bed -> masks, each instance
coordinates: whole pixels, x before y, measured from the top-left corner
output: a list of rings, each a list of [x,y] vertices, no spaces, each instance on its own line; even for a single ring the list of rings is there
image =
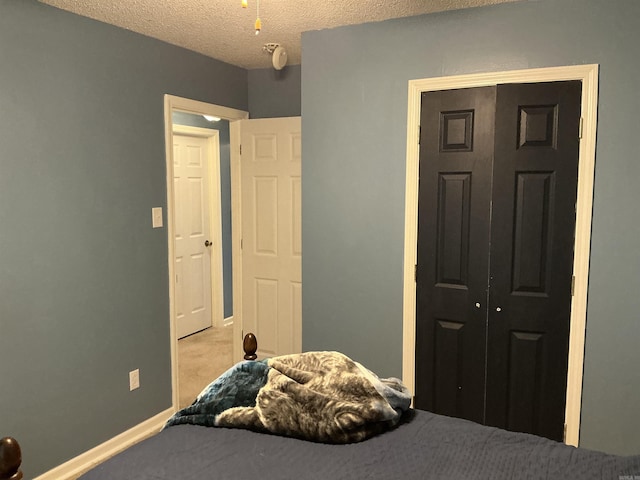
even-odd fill
[[[514,479],[589,479],[640,480],[640,456],[621,457],[569,446],[533,435],[512,432],[409,408],[383,433],[374,433],[364,441],[323,443],[239,428],[214,428],[192,424],[176,424],[122,452],[81,476],[79,480],[101,480],[126,479],[131,480],[284,479]],[[19,480],[19,446],[13,441],[6,444],[0,459],[0,480]],[[246,358],[255,358],[255,336],[245,341]]]

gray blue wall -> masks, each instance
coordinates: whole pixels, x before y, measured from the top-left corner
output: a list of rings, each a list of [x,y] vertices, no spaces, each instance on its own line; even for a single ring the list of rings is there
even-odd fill
[[[0,435],[14,435],[23,443],[25,478],[31,478],[83,452],[171,406],[167,246],[167,228],[151,229],[151,207],[166,206],[165,154],[163,95],[167,93],[247,111],[247,71],[152,39],[39,4],[34,0],[0,0],[0,201]],[[128,371],[140,368],[141,389],[130,393],[128,387]]]
[[[225,120],[210,122],[201,115],[197,115],[184,112],[173,112],[173,124],[192,126],[217,130],[219,134],[220,158],[221,208],[223,263],[223,289],[224,317],[229,319],[233,314],[232,244],[231,186],[230,167],[230,136],[229,121]]]
[[[402,282],[407,104],[408,80],[478,72],[596,63],[601,65],[596,169],[581,437],[581,446],[623,454],[640,453],[640,320],[639,274],[640,270],[640,197],[637,186],[640,170],[637,146],[640,64],[637,51],[640,44],[640,3],[636,0],[539,0],[303,33],[304,66],[302,73],[303,157],[303,349],[340,349],[383,375],[401,375],[402,343]]]
[[[289,65],[279,71],[272,68],[248,70],[248,82],[249,88],[248,95],[250,118],[265,118],[297,116],[301,116],[301,65]]]

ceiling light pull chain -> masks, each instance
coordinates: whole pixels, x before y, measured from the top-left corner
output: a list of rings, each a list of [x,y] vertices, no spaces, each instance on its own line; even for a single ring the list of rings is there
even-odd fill
[[[255,33],[257,36],[260,32],[261,30],[261,21],[259,13],[259,8],[260,0],[257,0],[257,17],[255,23]]]

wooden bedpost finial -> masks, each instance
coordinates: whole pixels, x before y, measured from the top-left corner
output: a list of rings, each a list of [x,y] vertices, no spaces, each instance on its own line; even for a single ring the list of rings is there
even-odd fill
[[[21,480],[23,477],[20,467],[22,459],[21,456],[21,450],[17,441],[11,437],[5,437],[0,440],[0,480]]]
[[[257,339],[253,333],[247,333],[244,338],[243,343],[243,349],[245,353],[244,358],[246,360],[255,360],[257,357],[256,353],[257,349]]]

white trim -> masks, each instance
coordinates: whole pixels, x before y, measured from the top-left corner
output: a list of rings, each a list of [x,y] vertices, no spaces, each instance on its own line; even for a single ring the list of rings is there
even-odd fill
[[[580,419],[585,333],[590,244],[597,117],[598,77],[598,65],[570,66],[475,74],[414,80],[409,81],[408,97],[405,215],[405,231],[403,289],[403,381],[412,393],[415,387],[415,302],[416,290],[414,271],[417,259],[417,234],[419,151],[418,138],[422,92],[429,91],[477,87],[508,83],[530,83],[571,80],[582,80],[582,102],[583,133],[580,148],[576,213],[576,232],[574,258],[575,287],[571,310],[567,391],[565,421],[567,426],[566,443],[577,447],[579,441]]]
[[[170,330],[172,382],[172,403],[174,411],[178,411],[179,401],[177,351],[177,340],[175,316],[175,292],[173,280],[175,276],[173,260],[174,256],[174,219],[173,164],[171,160],[173,153],[172,140],[171,142],[173,125],[172,118],[172,111],[182,111],[195,114],[205,114],[219,117],[230,122],[230,142],[232,170],[234,161],[234,151],[239,151],[239,136],[234,134],[236,121],[248,118],[248,112],[166,94],[164,98],[166,173],[167,201],[168,280],[169,290]],[[232,237],[233,252],[234,259],[232,269],[234,292],[234,313],[235,321],[233,322],[234,338],[241,338],[242,322],[240,307],[239,292],[235,289],[241,270],[234,258],[241,253],[236,251],[236,245],[241,242],[236,238],[240,235],[239,226],[234,217],[239,214],[233,201],[239,184],[235,183],[233,173],[231,179],[233,228]],[[233,342],[234,360],[239,355],[240,346]]]
[[[74,458],[33,479],[36,480],[72,480],[106,460],[148,437],[158,433],[166,422],[174,412],[174,408],[170,408],[149,419],[97,446]]]
[[[232,228],[233,296],[234,330],[233,334],[232,357],[234,362],[242,361],[244,353],[241,344],[243,338],[242,305],[242,238],[241,193],[241,176],[240,167],[241,163],[240,146],[241,142],[240,121],[230,123],[230,145],[231,143],[230,160],[231,164],[230,171],[232,189],[231,190]],[[240,321],[234,321],[237,317]]]
[[[223,323],[223,327],[229,327],[233,325],[234,321],[234,317],[233,316],[229,316],[231,317],[224,318]]]
[[[221,197],[220,158],[220,139],[218,130],[174,124],[173,129],[174,134],[203,138],[207,138],[208,148],[207,167],[209,190],[209,220],[210,228],[209,237],[216,248],[212,249],[212,254],[210,258],[211,266],[211,313],[212,327],[222,327],[224,319],[224,290],[223,267],[222,240]],[[171,162],[174,162],[172,150]]]

